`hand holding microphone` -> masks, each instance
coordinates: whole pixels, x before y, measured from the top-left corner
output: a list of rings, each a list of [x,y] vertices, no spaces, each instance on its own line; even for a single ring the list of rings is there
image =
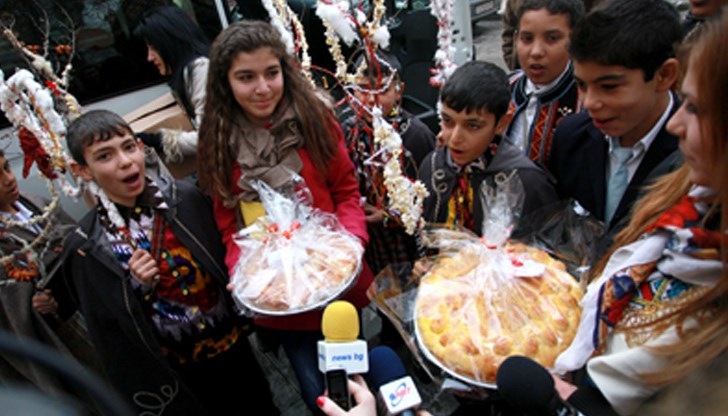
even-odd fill
[[[324,396],[318,397],[317,403],[323,412],[329,416],[353,415],[360,416],[376,416],[376,399],[367,386],[362,376],[357,374],[353,378],[348,380],[348,389],[352,396],[355,406],[348,411],[343,409],[333,400]]]
[[[370,365],[369,376],[370,381],[379,394],[386,408],[388,415],[398,415],[415,416],[415,409],[421,404],[422,400],[412,378],[407,375],[403,365],[397,354],[390,348],[386,346],[378,346],[370,351],[369,356]]]
[[[330,416],[377,416],[376,403],[377,399],[366,384],[361,375],[354,375],[348,382],[348,388],[352,395],[353,400],[355,404],[349,411],[344,410],[336,404],[336,402],[325,396],[322,396],[317,399],[317,403],[325,415]],[[425,410],[418,410],[416,413],[417,416],[433,416]]]

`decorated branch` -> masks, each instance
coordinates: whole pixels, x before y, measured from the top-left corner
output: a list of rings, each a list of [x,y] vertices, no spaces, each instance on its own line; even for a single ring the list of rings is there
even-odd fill
[[[65,147],[66,125],[80,114],[80,108],[76,99],[66,90],[72,69],[71,62],[75,37],[71,29],[70,44],[51,45],[49,24],[46,16],[43,32],[44,38],[42,45],[27,45],[18,39],[12,28],[12,20],[3,23],[2,34],[28,64],[29,69],[20,69],[6,79],[4,74],[0,69],[0,107],[14,128],[24,155],[23,177],[27,177],[33,164],[37,166],[39,172],[45,180],[52,200],[40,214],[27,221],[19,221],[0,215],[0,228],[45,226],[36,239],[30,242],[23,241],[19,249],[0,258],[0,263],[7,268],[9,277],[18,280],[25,280],[30,275],[37,276],[37,273],[26,274],[16,265],[23,264],[38,267],[37,254],[46,250],[49,243],[46,238],[53,225],[50,217],[59,206],[60,190],[68,196],[77,197],[82,191],[67,178],[68,158]],[[55,72],[54,66],[59,70],[60,76]]]
[[[313,78],[311,74],[311,59],[308,53],[308,46],[303,27],[300,21],[285,0],[264,0],[261,2],[271,17],[271,23],[279,32],[290,54],[297,57],[301,65],[301,69],[309,80],[313,83]]]
[[[361,5],[355,7],[345,0],[318,0],[316,13],[321,18],[326,29],[326,41],[336,65],[335,75],[344,88],[348,100],[355,103],[357,108],[371,112],[374,139],[376,150],[365,163],[380,165],[387,199],[386,211],[405,228],[407,234],[415,234],[421,225],[422,203],[427,194],[424,184],[405,177],[400,160],[403,150],[401,137],[397,131],[384,117],[379,106],[370,111],[356,99],[352,91],[378,95],[388,90],[395,76],[395,70],[386,62],[376,59],[376,50],[389,47],[390,34],[384,22],[384,16],[386,11],[383,0],[374,0],[369,18]],[[361,64],[351,74],[347,71],[348,65],[341,51],[340,40],[348,46],[358,44],[364,57]],[[376,74],[377,84],[362,86],[360,80],[365,76],[364,72],[377,73],[371,68],[379,68],[379,64],[387,66],[390,74],[385,77]]]
[[[438,50],[435,54],[434,60],[436,64],[432,71],[432,76],[429,82],[436,87],[441,87],[457,67],[454,60],[455,49],[453,45],[452,30],[449,25],[452,19],[453,0],[433,0],[431,3],[431,14],[436,18],[438,26]]]

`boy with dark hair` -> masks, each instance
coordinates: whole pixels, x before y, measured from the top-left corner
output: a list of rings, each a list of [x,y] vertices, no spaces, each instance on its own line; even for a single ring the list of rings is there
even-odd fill
[[[679,15],[672,5],[662,0],[615,0],[600,5],[584,17],[573,30],[570,50],[574,64],[574,73],[585,111],[566,117],[559,125],[554,135],[548,166],[557,180],[557,189],[561,198],[573,198],[609,228],[602,245],[607,246],[613,234],[620,229],[641,189],[653,178],[679,167],[678,139],[664,129],[669,116],[679,107],[679,100],[671,90],[678,78],[679,68],[675,48],[682,38]]]
[[[366,65],[363,52],[354,64],[355,72],[361,65],[363,70],[361,77],[353,87],[352,114],[346,117],[342,123],[350,158],[354,164],[358,178],[360,192],[366,201],[363,207],[366,214],[367,230],[370,238],[364,255],[368,264],[376,275],[388,265],[412,266],[418,255],[413,237],[407,234],[397,218],[397,214],[386,210],[387,195],[384,186],[383,164],[375,157],[377,149],[374,138],[371,113],[375,107],[379,107],[385,120],[395,129],[402,139],[402,151],[401,163],[405,175],[413,180],[418,177],[418,168],[424,159],[435,147],[435,135],[422,121],[402,108],[401,101],[405,86],[399,77],[400,66],[398,60],[393,56],[382,51],[378,51],[374,54],[376,61]],[[373,61],[372,55],[367,58]]]
[[[525,0],[505,0],[502,16],[501,49],[503,60],[508,69],[512,71],[521,67],[516,51],[515,38],[517,35],[519,22],[520,18],[518,12]],[[604,0],[580,0],[587,12]]]
[[[264,414],[276,414],[266,379],[250,348],[243,325],[225,288],[229,280],[224,263],[225,250],[214,220],[211,201],[194,186],[183,181],[171,182],[164,177],[155,182],[145,178],[143,145],[122,118],[109,111],[97,110],[81,115],[68,127],[67,142],[74,161],[73,171],[88,184],[97,201],[96,207],[81,220],[77,229],[65,239],[64,268],[72,294],[87,319],[89,331],[110,381],[140,412],[157,411],[173,414],[224,414],[246,402],[262,406]],[[228,380],[232,370],[247,381],[245,389]]]
[[[519,29],[516,38],[516,49],[522,69],[515,71],[510,78],[512,95],[509,112],[513,113],[513,119],[508,127],[505,136],[528,156],[538,164],[545,167],[552,140],[552,132],[564,116],[580,110],[579,95],[573,75],[573,68],[568,50],[572,28],[584,16],[584,8],[581,0],[525,0],[518,10]]]
[[[530,160],[516,147],[501,137],[511,119],[507,111],[509,104],[508,78],[504,71],[490,62],[470,61],[461,66],[453,73],[442,87],[440,96],[441,112],[441,131],[446,147],[439,148],[426,157],[420,169],[420,177],[430,193],[424,204],[424,218],[428,221],[463,227],[481,235],[484,211],[479,192],[484,181],[493,186],[497,174],[515,175],[514,179],[520,181],[524,191],[524,201],[520,217],[557,200],[555,190],[546,173]]]

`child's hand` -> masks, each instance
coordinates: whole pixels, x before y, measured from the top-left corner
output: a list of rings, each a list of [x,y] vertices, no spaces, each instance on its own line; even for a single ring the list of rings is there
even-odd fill
[[[384,216],[383,211],[369,204],[363,206],[365,214],[366,223],[371,224],[378,224],[383,222]]]
[[[151,286],[157,282],[159,278],[159,273],[160,271],[156,261],[148,251],[141,249],[136,249],[132,254],[128,262],[129,267],[132,275],[138,281],[144,285]]]
[[[416,260],[413,266],[412,274],[414,279],[418,279],[425,275],[433,266],[433,262],[426,258],[421,258]]]
[[[56,312],[58,308],[58,303],[54,298],[50,289],[46,289],[42,292],[36,292],[32,298],[32,307],[37,311],[42,314],[47,314]]]

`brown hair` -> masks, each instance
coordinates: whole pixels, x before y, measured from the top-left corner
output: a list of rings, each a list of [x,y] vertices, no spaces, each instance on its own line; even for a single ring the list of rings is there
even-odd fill
[[[112,111],[101,109],[88,111],[71,122],[67,130],[66,141],[69,151],[74,160],[81,166],[86,166],[87,163],[84,157],[84,149],[99,141],[106,141],[116,136],[134,135],[133,130],[122,117]]]
[[[720,232],[724,237],[728,227],[728,153],[725,148],[728,137],[728,119],[724,100],[728,93],[728,13],[720,19],[706,24],[689,54],[689,70],[695,74],[697,82],[697,96],[702,138],[713,141],[715,164],[720,170],[717,205],[720,210]],[[711,361],[728,347],[728,266],[728,249],[725,236],[722,242],[721,253],[724,266],[721,277],[717,284],[702,296],[674,313],[665,315],[661,319],[676,318],[680,325],[688,318],[701,317],[700,324],[676,344],[650,348],[653,352],[668,359],[670,365],[659,371],[641,375],[646,382],[655,385],[675,382],[699,367]],[[635,206],[629,225],[615,237],[613,248],[600,260],[590,276],[598,276],[603,271],[608,259],[619,247],[635,241],[647,227],[689,191],[691,184],[688,178],[688,164],[662,178],[649,188],[647,193]]]
[[[247,20],[231,24],[217,37],[212,46],[207,84],[205,111],[200,127],[197,159],[199,184],[206,193],[226,201],[232,199],[234,155],[230,141],[235,124],[236,113],[242,111],[235,99],[229,85],[228,72],[232,61],[240,53],[248,53],[267,47],[280,61],[284,82],[284,91],[280,106],[284,104],[290,106],[296,114],[304,144],[316,169],[325,175],[328,163],[336,152],[336,141],[332,131],[335,120],[333,113],[321,94],[302,73],[295,60],[288,52],[276,29],[268,23],[255,20]]]

